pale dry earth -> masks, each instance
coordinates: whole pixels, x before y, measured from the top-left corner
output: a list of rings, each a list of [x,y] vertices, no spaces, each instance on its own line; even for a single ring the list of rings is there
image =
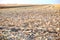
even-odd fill
[[[36,5],[38,6],[35,5],[33,6],[23,6],[21,7],[22,6],[18,7],[14,8],[16,7],[12,8],[1,8],[0,11],[0,40],[60,40],[60,5]]]

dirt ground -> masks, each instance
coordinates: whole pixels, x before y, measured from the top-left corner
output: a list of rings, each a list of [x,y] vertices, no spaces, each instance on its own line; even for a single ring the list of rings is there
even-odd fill
[[[60,40],[60,5],[58,4],[54,5],[50,4],[51,5],[33,5],[25,6],[11,7],[0,8],[0,40]]]

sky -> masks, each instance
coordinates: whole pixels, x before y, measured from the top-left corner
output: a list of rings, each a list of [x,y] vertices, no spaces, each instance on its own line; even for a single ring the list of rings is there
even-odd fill
[[[0,0],[0,4],[60,4],[60,0]]]

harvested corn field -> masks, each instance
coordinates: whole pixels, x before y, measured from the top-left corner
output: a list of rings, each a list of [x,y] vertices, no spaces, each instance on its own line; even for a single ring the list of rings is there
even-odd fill
[[[13,7],[13,8],[11,7],[7,7],[3,8],[5,7],[1,8],[0,9],[0,40],[60,40],[60,5],[33,5],[31,6],[25,6]]]

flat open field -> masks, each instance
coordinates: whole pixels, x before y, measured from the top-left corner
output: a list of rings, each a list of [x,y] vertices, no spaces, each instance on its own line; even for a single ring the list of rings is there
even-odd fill
[[[43,4],[45,5],[28,5],[24,6],[26,5],[22,6],[17,5],[19,6],[5,6],[5,9],[4,6],[2,6],[4,7],[0,6],[0,40],[60,40],[60,4],[53,4],[55,5],[51,4],[45,4],[47,5]]]

